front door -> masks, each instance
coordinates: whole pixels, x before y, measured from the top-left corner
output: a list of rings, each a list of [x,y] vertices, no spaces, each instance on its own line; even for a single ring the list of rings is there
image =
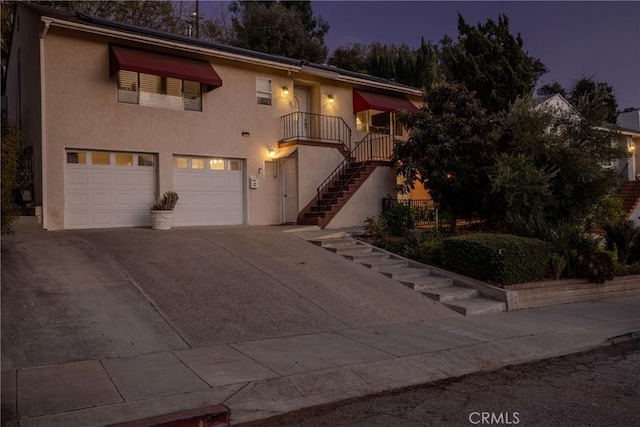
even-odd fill
[[[294,101],[296,112],[295,120],[297,121],[297,125],[298,137],[307,137],[309,134],[309,122],[307,113],[309,112],[309,92],[308,88],[298,86],[294,86]]]
[[[288,223],[297,223],[298,209],[297,195],[298,191],[297,178],[297,156],[289,156],[281,160],[283,181],[283,222]]]

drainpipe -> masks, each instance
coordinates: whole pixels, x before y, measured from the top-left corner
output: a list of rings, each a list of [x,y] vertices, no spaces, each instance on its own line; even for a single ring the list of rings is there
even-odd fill
[[[45,96],[45,65],[44,40],[49,30],[52,21],[43,17],[44,27],[39,39],[40,57],[40,80],[41,124],[41,162],[42,200],[42,225],[43,229],[48,229],[48,213],[47,209],[48,205],[47,186],[46,161],[47,157],[46,153],[47,145]]]

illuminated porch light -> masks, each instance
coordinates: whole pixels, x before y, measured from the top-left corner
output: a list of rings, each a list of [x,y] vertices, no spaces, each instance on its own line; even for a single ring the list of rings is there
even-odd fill
[[[334,96],[331,94],[330,93],[327,97],[328,101],[329,104],[333,104],[335,101]]]
[[[269,157],[272,158],[276,155],[274,154],[276,154],[274,149],[269,149],[268,154]]]
[[[288,96],[289,94],[289,90],[288,86],[283,86],[282,89],[282,95],[284,96]]]

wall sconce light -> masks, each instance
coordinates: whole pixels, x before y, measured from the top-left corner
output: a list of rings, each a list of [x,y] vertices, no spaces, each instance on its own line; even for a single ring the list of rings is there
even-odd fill
[[[288,96],[289,94],[289,88],[287,86],[283,86],[282,89],[282,95],[284,96]]]
[[[268,154],[269,157],[272,158],[276,155],[274,154],[276,154],[274,149],[269,149]]]
[[[628,150],[629,153],[633,153],[635,149],[635,145],[631,144],[633,145],[629,145]]]
[[[257,172],[259,174],[263,173],[262,172],[262,168],[259,168]]]
[[[328,94],[330,95],[327,95],[328,102],[329,104],[333,104],[335,101],[334,96],[332,94]]]

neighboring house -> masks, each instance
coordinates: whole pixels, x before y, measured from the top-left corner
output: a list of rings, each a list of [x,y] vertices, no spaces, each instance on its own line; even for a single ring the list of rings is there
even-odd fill
[[[618,169],[621,175],[621,185],[620,196],[623,201],[624,208],[629,213],[629,219],[634,221],[640,227],[640,115],[640,108],[623,110],[617,117],[617,125],[612,125],[618,134],[618,144],[622,147],[626,147],[629,154],[629,158],[618,160]]]
[[[611,166],[619,172],[618,195],[623,203],[623,207],[627,213],[628,218],[640,225],[640,153],[636,153],[636,147],[640,148],[640,115],[637,109],[629,109],[618,115],[618,124],[603,123],[601,128],[615,132],[615,138],[612,142],[613,145],[624,149],[629,153],[629,157],[622,158],[614,161]],[[575,112],[574,107],[560,94],[534,99],[534,105],[541,105],[564,111]]]
[[[366,217],[379,214],[383,196],[395,193],[396,176],[389,161],[394,137],[402,136],[402,127],[395,122],[397,110],[416,110],[422,99],[422,91],[386,80],[318,64],[221,45],[21,3],[17,7],[7,71],[7,116],[26,136],[25,152],[32,155],[33,185],[28,200],[41,211],[43,228],[50,230],[84,228],[144,226],[150,223],[148,212],[156,194],[176,190],[180,197],[173,225],[205,225],[306,223],[329,227],[360,226]]]

